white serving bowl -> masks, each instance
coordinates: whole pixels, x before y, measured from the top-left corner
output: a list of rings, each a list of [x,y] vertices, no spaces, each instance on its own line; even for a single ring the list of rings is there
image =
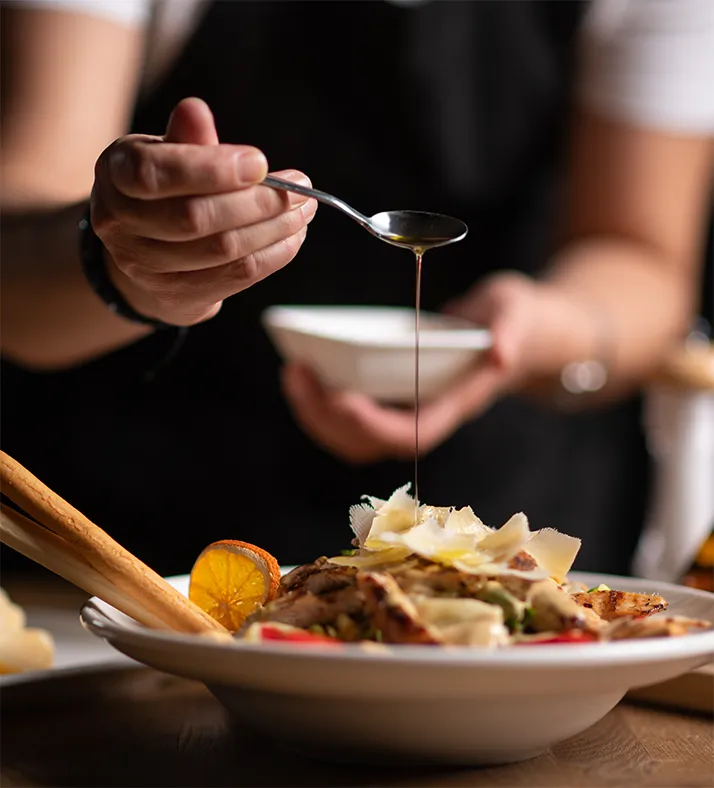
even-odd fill
[[[630,689],[664,681],[710,662],[714,654],[714,630],[678,637],[587,644],[531,645],[497,650],[419,646],[393,646],[370,652],[355,644],[334,648],[297,646],[285,643],[250,644],[239,641],[217,642],[206,638],[148,630],[95,597],[84,605],[80,616],[85,627],[123,653],[158,670],[202,681],[231,713],[244,724],[291,747],[325,757],[352,760],[418,761],[466,765],[513,762],[533,757],[598,722]],[[604,582],[614,589],[661,593],[671,604],[668,612],[714,620],[714,594],[664,583],[574,572],[571,577],[592,587]],[[184,594],[188,588],[187,575],[169,581]]]
[[[357,306],[275,306],[266,310],[262,316],[263,324],[278,351],[285,360],[299,361],[308,365],[326,384],[363,393],[383,402],[408,403],[413,402],[415,389],[415,311],[409,308]],[[420,331],[420,397],[425,401],[435,397],[472,367],[482,352],[491,345],[490,332],[455,318],[435,313],[421,312]]]

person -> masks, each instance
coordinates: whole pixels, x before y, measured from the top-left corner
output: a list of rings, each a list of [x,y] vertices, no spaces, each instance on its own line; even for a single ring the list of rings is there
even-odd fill
[[[596,0],[588,2],[225,2],[29,0],[3,4],[2,198],[3,442],[5,450],[159,572],[185,572],[205,544],[226,537],[256,543],[290,564],[349,547],[348,508],[366,494],[386,496],[413,477],[414,413],[324,386],[307,367],[283,366],[259,322],[270,304],[413,304],[414,268],[410,254],[377,241],[334,211],[260,185],[268,171],[327,190],[369,213],[396,207],[439,211],[467,221],[467,240],[425,256],[422,307],[448,310],[491,329],[494,347],[467,379],[421,409],[420,493],[433,505],[470,505],[489,525],[500,526],[514,511],[525,511],[534,529],[549,526],[584,539],[575,568],[626,573],[647,504],[648,461],[641,431],[639,391],[672,345],[686,333],[699,298],[702,246],[710,204],[714,121],[714,10],[708,0]],[[82,225],[91,191],[91,223]]]

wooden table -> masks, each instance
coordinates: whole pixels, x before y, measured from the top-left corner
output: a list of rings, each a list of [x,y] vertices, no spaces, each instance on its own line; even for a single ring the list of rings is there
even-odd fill
[[[622,704],[587,732],[530,761],[508,766],[473,769],[391,770],[370,766],[345,766],[312,761],[260,739],[235,724],[202,685],[142,668],[126,668],[62,678],[58,676],[31,684],[3,687],[0,738],[2,786],[415,786],[539,786],[573,788],[603,786],[711,787],[714,783],[714,753],[711,719]]]
[[[348,766],[314,761],[258,737],[234,723],[203,685],[140,667],[105,667],[74,674],[58,673],[37,681],[3,687],[0,691],[0,786],[95,786],[177,786],[408,786],[412,787],[523,786],[530,788],[590,788],[650,786],[660,788],[712,788],[714,784],[714,745],[711,715],[682,713],[623,702],[595,726],[534,760],[512,765],[473,769],[389,769],[372,765]],[[76,603],[77,596],[65,591],[52,597],[55,604]],[[16,587],[15,599],[26,602],[29,594]]]

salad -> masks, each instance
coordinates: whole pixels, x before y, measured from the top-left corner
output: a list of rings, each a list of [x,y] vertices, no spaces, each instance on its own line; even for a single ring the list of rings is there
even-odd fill
[[[324,557],[296,568],[282,578],[273,598],[247,617],[238,635],[253,641],[276,640],[405,644],[500,648],[505,646],[551,643],[577,643],[679,635],[709,627],[711,622],[663,614],[669,603],[659,595],[618,591],[602,585],[592,589],[569,582],[567,576],[580,547],[580,540],[548,528],[532,532],[523,513],[516,514],[497,530],[484,524],[470,508],[418,506],[406,485],[384,500],[368,496],[350,509],[350,523],[354,534],[353,549],[340,556]]]

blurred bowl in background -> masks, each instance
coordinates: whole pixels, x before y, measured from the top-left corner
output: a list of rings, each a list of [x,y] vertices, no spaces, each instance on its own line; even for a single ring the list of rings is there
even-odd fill
[[[302,362],[308,366],[328,385],[360,392],[382,402],[395,403],[410,403],[414,400],[415,382],[415,312],[411,308],[362,306],[272,306],[262,314],[263,325],[283,360]],[[483,352],[492,345],[490,332],[454,317],[422,311],[420,325],[420,397],[424,402],[436,397],[474,365]]]

